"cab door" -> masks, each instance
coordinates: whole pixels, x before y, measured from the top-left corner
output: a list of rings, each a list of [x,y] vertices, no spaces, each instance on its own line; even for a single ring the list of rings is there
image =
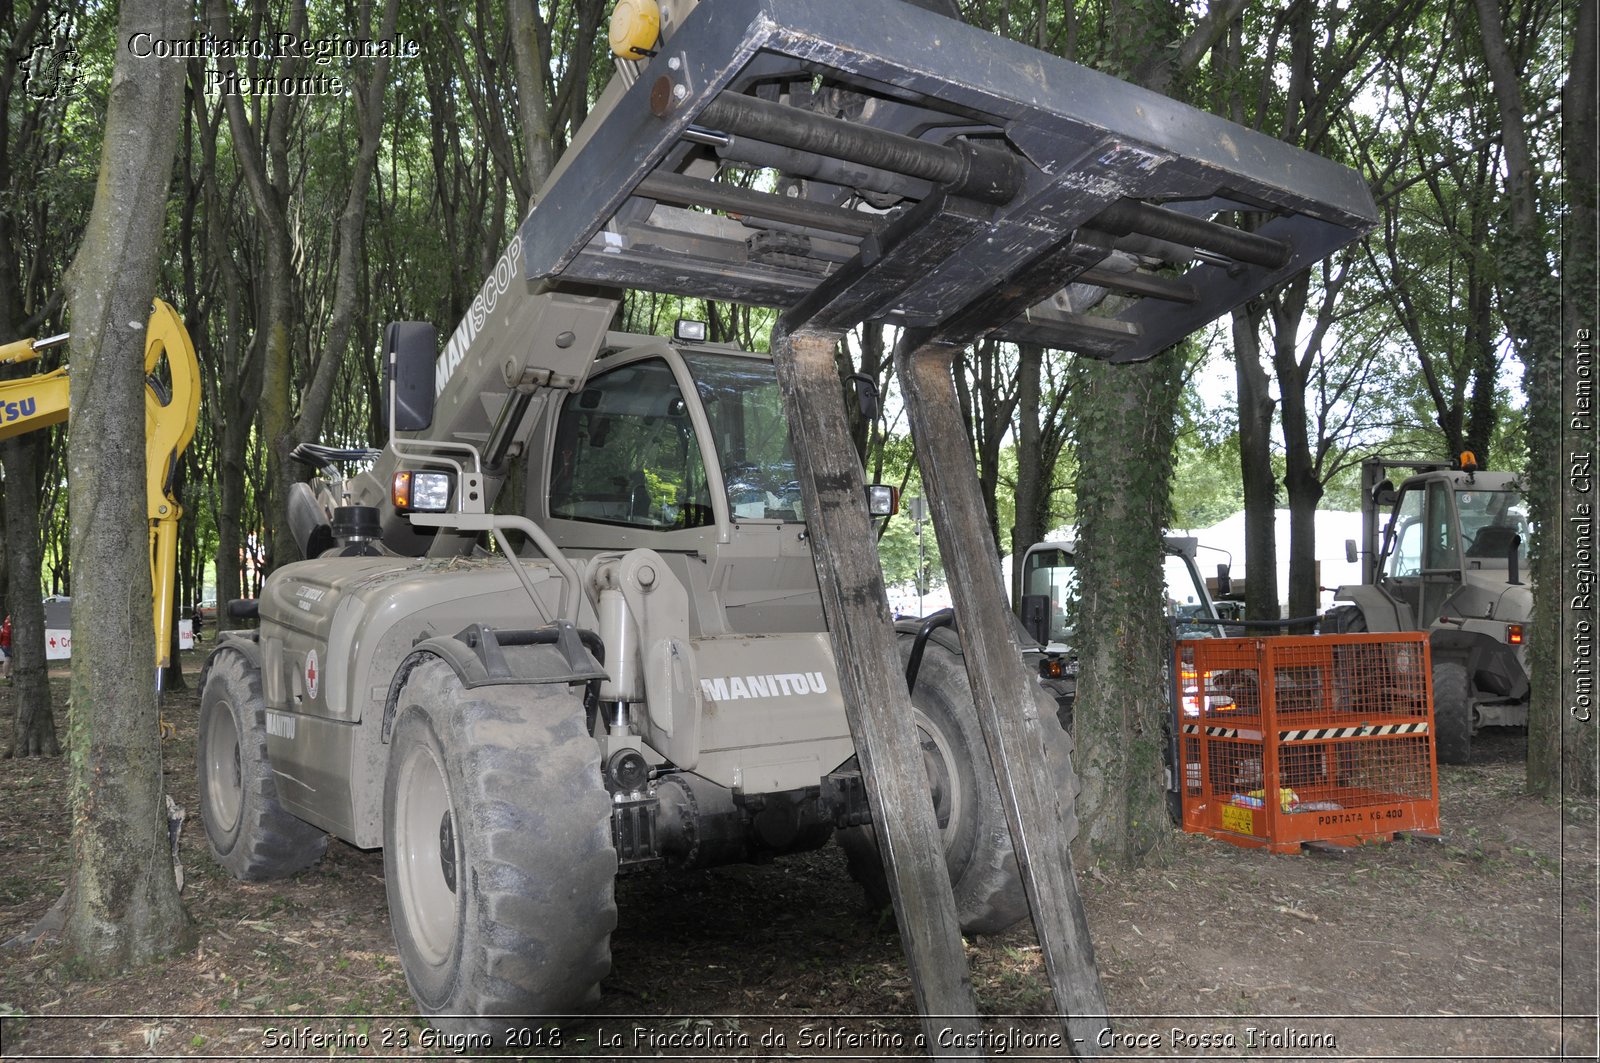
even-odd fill
[[[1383,562],[1382,577],[1386,590],[1411,608],[1417,628],[1425,628],[1437,621],[1441,604],[1460,586],[1461,552],[1456,515],[1452,495],[1446,483],[1434,482],[1405,488],[1398,500],[1386,540],[1387,552]]]

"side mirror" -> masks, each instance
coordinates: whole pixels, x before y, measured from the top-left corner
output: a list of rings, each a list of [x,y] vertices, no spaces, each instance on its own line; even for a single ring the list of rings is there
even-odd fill
[[[435,393],[435,364],[438,352],[437,331],[432,324],[424,322],[395,322],[386,326],[382,351],[388,401],[385,408],[391,417],[390,431],[419,431],[430,427],[433,417]]]
[[[879,410],[879,398],[877,384],[873,378],[865,374],[857,373],[849,375],[848,380],[855,384],[860,413],[863,419],[870,421],[877,417]]]
[[[1232,594],[1232,586],[1229,566],[1225,563],[1219,563],[1217,567],[1217,578],[1216,583],[1218,596],[1226,597]]]
[[[1345,542],[1345,556],[1347,563],[1354,564],[1358,562],[1359,558],[1357,544],[1356,540],[1348,538]]]

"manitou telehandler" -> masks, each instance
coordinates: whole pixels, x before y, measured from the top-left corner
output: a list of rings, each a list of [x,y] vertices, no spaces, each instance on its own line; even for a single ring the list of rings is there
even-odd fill
[[[361,847],[383,847],[391,920],[411,992],[437,1026],[501,1039],[512,1016],[585,1009],[608,972],[617,871],[766,859],[842,839],[869,888],[894,900],[925,1030],[982,1043],[957,929],[994,932],[1032,912],[1073,1055],[1105,1029],[1105,1006],[1066,852],[1077,785],[1053,704],[1023,667],[956,406],[950,357],[979,334],[1125,361],[1151,358],[1213,318],[1323,258],[1373,224],[1373,202],[1358,175],[1283,143],[901,0],[710,0],[645,6],[628,0],[611,27],[618,71],[441,353],[431,326],[392,324],[386,334],[388,441],[380,453],[302,450],[315,465],[370,458],[369,469],[300,486],[289,502],[305,560],[275,570],[258,600],[259,629],[223,635],[206,666],[198,776],[205,827],[214,856],[241,879],[281,877],[316,862],[330,833]],[[869,520],[869,495],[845,427],[834,349],[844,331],[866,321],[902,327],[897,363],[960,623],[923,639],[892,628]],[[623,287],[782,307],[771,355],[743,352],[682,332],[673,340],[611,332]],[[501,506],[519,469],[518,510]]]

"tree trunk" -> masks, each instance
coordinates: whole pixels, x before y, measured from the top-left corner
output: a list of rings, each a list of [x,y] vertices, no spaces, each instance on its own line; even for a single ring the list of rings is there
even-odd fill
[[[1308,301],[1310,274],[1304,274],[1284,286],[1273,299],[1273,362],[1280,393],[1280,421],[1285,444],[1285,489],[1290,517],[1289,597],[1287,613],[1291,617],[1308,617],[1318,613],[1319,595],[1316,576],[1315,511],[1324,491],[1310,439],[1312,433],[1307,401],[1309,372],[1316,356],[1310,347],[1303,363],[1299,356],[1299,329]],[[1337,298],[1336,289],[1322,293],[1325,300]],[[1307,625],[1296,633],[1310,633],[1311,625]]]
[[[1168,518],[1172,461],[1183,360],[1177,350],[1132,367],[1085,360],[1077,390],[1079,467],[1094,473],[1078,478],[1079,533],[1076,555],[1081,588],[1076,624],[1080,657],[1075,719],[1078,769],[1082,785],[1078,805],[1080,836],[1074,852],[1084,859],[1135,865],[1172,833],[1165,806],[1162,759],[1169,692],[1161,663],[1172,655],[1171,631],[1164,617],[1163,535]]]
[[[1164,664],[1172,655],[1171,630],[1164,617],[1164,534],[1170,515],[1172,465],[1184,363],[1181,348],[1134,367],[1085,360],[1074,401],[1078,409],[1078,541],[1077,564],[1082,591],[1076,627],[1080,664],[1075,720],[1081,790],[1078,802],[1081,831],[1077,851],[1085,857],[1135,865],[1170,836],[1162,764],[1169,693]],[[1124,71],[1178,35],[1176,7],[1144,0],[1112,4],[1109,21],[1115,47],[1107,63]],[[1165,92],[1192,70],[1226,26],[1236,3],[1215,4],[1219,17],[1204,19],[1169,59],[1141,69],[1140,80]]]
[[[36,454],[49,434],[36,434],[0,443],[0,463],[5,470],[4,495],[7,517],[4,523],[4,549],[10,589],[7,604],[13,623],[11,673],[16,709],[9,746],[13,757],[48,756],[59,754],[48,675],[44,629],[44,612],[39,593],[41,585],[40,512]]]
[[[157,704],[150,669],[154,654],[143,466],[143,348],[163,237],[165,202],[175,157],[185,70],[180,63],[139,60],[120,49],[108,93],[106,130],[94,209],[66,283],[73,333],[73,391],[68,454],[72,524],[71,545],[77,570],[71,725],[72,756],[71,809],[73,856],[65,937],[72,951],[91,970],[119,969],[188,948],[195,938],[174,881],[163,798]],[[157,40],[178,40],[188,32],[189,5],[158,0],[129,0],[120,9],[117,40],[144,33]]]
[[[1276,523],[1276,480],[1271,460],[1271,432],[1274,404],[1268,391],[1268,378],[1260,363],[1260,310],[1249,306],[1233,313],[1233,332],[1238,402],[1240,456],[1245,514],[1245,555],[1244,562],[1246,614],[1249,618],[1275,620],[1281,617],[1277,586]]]
[[[290,446],[319,436],[349,342],[357,307],[364,246],[367,205],[383,124],[383,103],[391,60],[385,57],[373,60],[369,78],[353,87],[358,138],[351,180],[338,227],[337,276],[324,344],[301,402],[301,409],[292,431]],[[388,39],[394,36],[399,0],[386,0],[377,39]],[[283,494],[275,504],[275,511],[286,505],[287,486],[299,477],[293,472],[282,482]],[[358,17],[357,34],[369,33],[369,14],[363,9]],[[280,556],[279,563],[290,558]]]
[[[234,153],[256,211],[265,258],[259,284],[262,289],[257,356],[264,360],[259,402],[260,435],[267,457],[264,497],[259,501],[264,510],[265,547],[269,566],[292,558],[284,499],[284,488],[291,479],[288,454],[293,447],[293,353],[290,342],[294,319],[294,261],[288,213],[292,181],[289,158],[289,137],[293,100],[275,99],[256,127],[251,124],[241,95],[231,94],[224,97]],[[205,8],[209,31],[221,40],[235,37],[227,5],[217,0],[209,0]],[[293,0],[282,28],[303,38],[308,32],[305,0]],[[282,59],[274,73],[281,78],[297,77],[300,60],[292,56]],[[216,60],[225,73],[237,73],[237,65],[231,56]]]
[[[55,316],[59,306],[54,293],[47,308],[43,289],[52,283],[57,262],[34,223],[47,217],[25,209],[48,200],[35,175],[49,166],[43,144],[60,137],[59,119],[49,120],[42,101],[32,101],[19,89],[32,49],[51,40],[53,17],[45,3],[12,17],[9,4],[5,20],[8,38],[0,67],[0,192],[7,200],[0,212],[0,344],[30,335],[43,318]],[[0,443],[0,465],[5,473],[0,492],[7,517],[0,525],[0,566],[6,570],[6,589],[0,620],[9,612],[13,623],[11,679],[16,710],[12,731],[0,745],[14,756],[53,755],[59,752],[48,681],[41,593],[43,529],[40,516],[48,511],[39,471],[51,432],[38,432]],[[0,376],[27,376],[39,371],[37,362],[0,369]]]
[[[1041,384],[1043,349],[1036,344],[1019,344],[1017,430],[1017,474],[1011,542],[1012,567],[1010,592],[1013,609],[1020,614],[1022,598],[1022,559],[1029,546],[1043,538],[1044,533],[1042,510],[1047,510],[1048,485],[1055,466],[1053,460],[1047,473],[1040,458],[1041,445],[1039,419],[1041,403]]]
[[[545,89],[546,65],[542,41],[540,13],[534,0],[509,0],[507,7],[517,84],[517,111],[523,137],[524,173],[514,176],[520,215],[525,215],[532,198],[538,194],[556,161],[550,108]]]
[[[1564,351],[1568,358],[1562,389],[1567,437],[1568,495],[1561,520],[1566,559],[1578,561],[1577,524],[1572,518],[1587,514],[1586,526],[1590,529],[1589,573],[1595,572],[1593,532],[1600,520],[1600,490],[1592,473],[1586,478],[1570,475],[1581,453],[1594,469],[1597,432],[1592,388],[1596,375],[1596,265],[1600,252],[1597,236],[1597,190],[1600,186],[1600,153],[1593,107],[1597,89],[1597,35],[1600,31],[1596,0],[1581,0],[1577,8],[1571,71],[1564,93],[1563,148],[1570,212],[1564,258]],[[1597,724],[1591,660],[1590,681],[1582,691],[1577,667],[1562,667],[1560,655],[1573,653],[1584,629],[1591,649],[1600,626],[1600,596],[1592,594],[1569,613],[1562,646],[1539,651],[1534,677],[1534,697],[1553,699],[1566,710],[1561,715],[1559,775],[1568,793],[1592,797],[1600,789]],[[1535,597],[1535,632],[1563,630],[1553,615],[1572,601],[1547,592]],[[1535,561],[1534,575],[1539,587],[1558,586],[1560,554]],[[1585,1006],[1576,989],[1565,1002],[1573,1013]],[[1588,383],[1586,408],[1579,408],[1580,380]],[[1585,886],[1575,880],[1568,895],[1580,895]],[[1529,777],[1534,776],[1531,725]],[[1584,961],[1577,958],[1569,970],[1583,971]],[[1530,410],[1544,397],[1529,394]],[[1582,986],[1582,977],[1569,977],[1568,985]],[[1593,949],[1593,923],[1585,936]],[[1581,943],[1568,956],[1582,956]]]
[[[991,339],[981,339],[968,348],[957,370],[955,381],[968,432],[975,454],[980,490],[992,539],[999,554],[1004,550],[1000,532],[998,497],[1002,445],[1011,427],[1017,401],[1016,388],[1002,383],[1013,374],[1002,358],[1001,344]]]
[[[1548,589],[1535,597],[1529,656],[1532,685],[1529,713],[1528,786],[1534,793],[1554,793],[1561,787],[1564,687],[1562,594],[1547,591],[1564,585],[1563,559],[1575,556],[1574,527],[1563,508],[1563,483],[1572,453],[1564,449],[1563,366],[1566,354],[1559,316],[1564,304],[1560,285],[1549,269],[1550,243],[1539,207],[1539,190],[1530,148],[1528,116],[1515,61],[1509,48],[1497,0],[1475,0],[1483,51],[1501,121],[1505,161],[1505,188],[1510,218],[1498,248],[1502,280],[1500,311],[1517,353],[1524,360],[1529,457],[1526,483],[1531,518],[1537,528],[1531,566],[1534,585]],[[1574,87],[1594,85],[1593,1],[1586,4],[1589,40],[1579,39],[1568,83],[1569,103]],[[1592,117],[1592,96],[1582,97],[1576,113],[1567,117],[1569,134]],[[1594,792],[1594,772],[1591,766],[1567,783],[1579,792]],[[1581,175],[1570,175],[1568,188],[1578,186],[1586,160],[1574,157]],[[1573,324],[1593,322],[1592,317],[1571,319]],[[1587,740],[1593,750],[1593,727],[1588,728]]]

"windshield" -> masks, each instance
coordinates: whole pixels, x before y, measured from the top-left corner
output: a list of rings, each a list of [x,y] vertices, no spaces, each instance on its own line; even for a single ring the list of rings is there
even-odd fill
[[[1383,574],[1392,579],[1416,579],[1429,572],[1442,573],[1458,571],[1464,562],[1468,568],[1481,569],[1487,564],[1504,566],[1516,536],[1522,537],[1517,549],[1520,565],[1526,565],[1532,530],[1521,494],[1513,489],[1482,489],[1469,485],[1454,490],[1455,514],[1450,511],[1451,488],[1447,484],[1438,481],[1405,489],[1397,502],[1383,561]]]
[[[654,530],[677,530],[704,527],[714,522],[706,475],[686,404],[666,361],[654,357],[602,372],[564,402],[558,423],[552,461],[549,506],[553,517]]]
[[[1030,552],[1025,561],[1022,591],[1023,595],[1040,595],[1049,598],[1049,641],[1069,642],[1071,631],[1068,619],[1072,611],[1071,604],[1079,594],[1075,556],[1062,548],[1050,548]],[[1164,558],[1163,610],[1166,618],[1177,620],[1182,627],[1184,637],[1202,637],[1219,633],[1214,625],[1184,625],[1184,620],[1216,617],[1199,583],[1196,572],[1183,555],[1167,553]]]
[[[723,472],[730,513],[735,520],[766,520],[796,522],[804,519],[781,395],[770,361],[695,351],[681,352],[694,381],[713,436],[715,449]]]

